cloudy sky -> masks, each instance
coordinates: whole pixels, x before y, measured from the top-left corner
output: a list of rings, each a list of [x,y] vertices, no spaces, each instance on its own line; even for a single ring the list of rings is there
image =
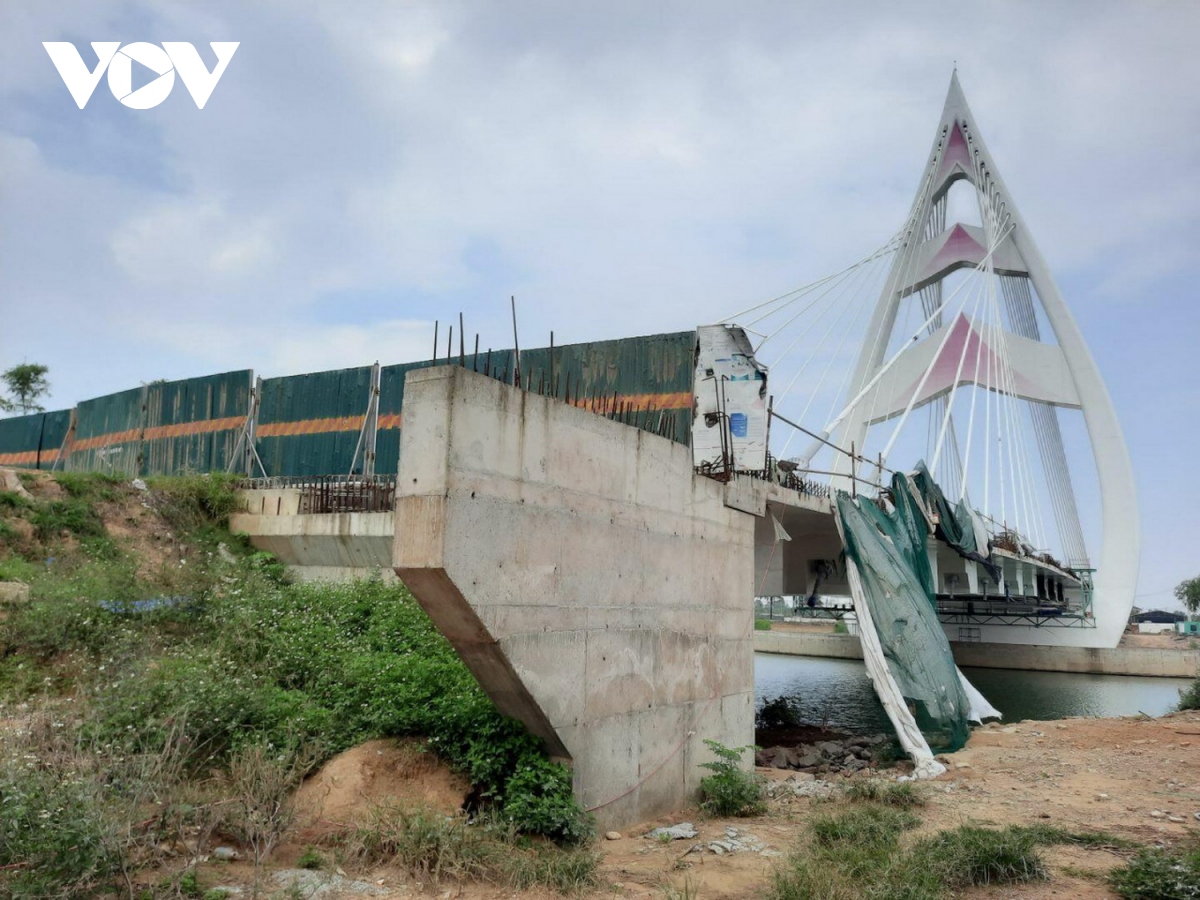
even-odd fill
[[[448,2],[5,0],[0,6],[0,368],[25,360],[50,365],[54,408],[147,381],[246,367],[271,375],[428,357],[433,320],[464,316],[486,345],[508,345],[508,296],[518,297],[524,343],[566,342],[690,328],[815,279],[876,248],[899,227],[916,188],[954,63],[981,128],[1108,381],[1138,472],[1145,542],[1140,605],[1161,605],[1179,579],[1200,573],[1199,493],[1192,471],[1200,434],[1200,385],[1194,364],[1200,320],[1190,277],[1200,241],[1200,54],[1200,3],[946,3]],[[77,109],[41,42],[74,41],[92,67],[91,41],[191,41],[213,65],[209,41],[240,41],[240,47],[203,111],[179,83],[163,104],[141,112],[119,104],[103,79],[84,110]]]

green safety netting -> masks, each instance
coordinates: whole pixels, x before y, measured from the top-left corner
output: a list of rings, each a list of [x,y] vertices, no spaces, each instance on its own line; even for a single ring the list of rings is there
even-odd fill
[[[933,752],[952,752],[966,745],[971,707],[935,608],[933,575],[927,551],[927,538],[931,533],[928,500],[935,496],[926,489],[933,483],[921,466],[916,479],[897,472],[892,481],[893,510],[889,513],[868,499],[839,494],[836,504],[848,561],[854,563],[861,589],[855,592],[856,606],[866,605],[866,624],[873,626],[889,674],[906,710]],[[896,699],[890,697],[885,674],[872,670],[872,681],[904,742],[904,711]],[[945,523],[955,518],[943,496],[938,514]],[[927,485],[919,484],[922,472]],[[864,653],[871,654],[864,640]]]
[[[928,471],[925,463],[920,462],[908,483],[919,493],[926,510],[936,517],[936,532],[938,537],[963,557],[980,562],[985,568],[994,583],[1000,583],[1001,579],[999,568],[990,558],[986,532],[978,516],[961,500],[952,507]]]

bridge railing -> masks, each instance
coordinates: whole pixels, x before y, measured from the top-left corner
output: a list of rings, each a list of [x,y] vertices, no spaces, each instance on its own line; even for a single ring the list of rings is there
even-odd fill
[[[392,512],[395,507],[396,475],[370,476],[317,475],[313,476],[290,476],[247,479],[239,483],[238,487],[243,490],[296,490],[300,492],[298,512],[302,514],[318,514],[364,512]]]

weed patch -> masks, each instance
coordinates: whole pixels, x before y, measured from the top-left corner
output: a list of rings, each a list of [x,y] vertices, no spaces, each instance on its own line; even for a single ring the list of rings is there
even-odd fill
[[[1179,701],[1176,708],[1181,711],[1184,710],[1195,710],[1200,709],[1200,676],[1189,685],[1179,691]]]
[[[771,900],[855,900],[866,897],[906,900],[940,900],[972,886],[1020,883],[1047,878],[1046,867],[1036,848],[1043,843],[1073,843],[1085,846],[1109,846],[1111,835],[1089,832],[1075,833],[1040,827],[1011,827],[997,830],[966,825],[905,845],[904,835],[921,821],[909,806],[911,797],[886,806],[889,791],[862,790],[850,806],[813,819],[804,851],[794,854],[773,873]]]
[[[1188,852],[1151,849],[1141,851],[1132,861],[1110,873],[1109,884],[1118,895],[1127,900],[1195,900],[1200,897],[1200,848],[1195,848]]]
[[[70,498],[50,501],[35,508],[30,518],[39,538],[45,542],[66,533],[78,537],[106,537],[107,533],[102,521],[90,503],[79,499]]]
[[[852,801],[875,803],[883,805],[906,808],[925,805],[926,799],[923,792],[912,782],[896,782],[870,779],[851,782],[845,789],[845,796]]]
[[[598,854],[590,848],[561,849],[552,844],[520,838],[512,828],[494,820],[471,823],[462,816],[444,816],[424,810],[410,810],[395,806],[374,807],[367,824],[338,839],[344,856],[363,865],[400,864],[412,878],[423,881],[462,880],[490,881],[519,891],[542,885],[567,894],[595,884]]]
[[[766,808],[762,780],[752,772],[744,771],[740,766],[741,756],[751,747],[728,748],[715,741],[705,739],[705,743],[716,756],[715,760],[700,765],[714,774],[702,778],[700,786],[700,805],[707,813],[719,816],[751,816],[761,814]]]
[[[212,529],[227,529],[230,515],[237,510],[239,502],[236,489],[240,476],[217,473],[212,474],[152,477],[146,480],[151,493],[154,506],[172,528],[181,533],[200,537],[211,536]]]
[[[71,498],[88,501],[111,501],[117,499],[125,486],[123,477],[104,473],[84,472],[59,472],[54,475],[55,480]]]

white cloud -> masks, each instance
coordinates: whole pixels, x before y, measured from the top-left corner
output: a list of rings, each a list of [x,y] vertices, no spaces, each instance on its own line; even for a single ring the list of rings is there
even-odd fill
[[[807,282],[860,257],[892,234],[909,208],[954,58],[980,126],[1060,284],[1092,292],[1069,297],[1101,364],[1116,368],[1114,392],[1128,426],[1156,434],[1174,413],[1153,398],[1200,323],[1192,305],[1161,295],[1160,284],[1191,272],[1198,242],[1200,83],[1200,5],[1014,3],[966,7],[947,20],[944,4],[776,3],[390,3],[73,0],[49,4],[22,0],[0,6],[0,361],[24,356],[50,364],[59,405],[143,381],[241,367],[292,372],[428,356],[429,321],[463,312],[493,347],[508,344],[507,296],[518,294],[523,333],[575,340],[687,328]],[[155,111],[127,111],[100,89],[86,111],[76,109],[40,44],[43,40],[241,40],[239,51],[203,112],[180,90]],[[1140,308],[1168,309],[1173,328],[1148,329],[1136,316]]]

